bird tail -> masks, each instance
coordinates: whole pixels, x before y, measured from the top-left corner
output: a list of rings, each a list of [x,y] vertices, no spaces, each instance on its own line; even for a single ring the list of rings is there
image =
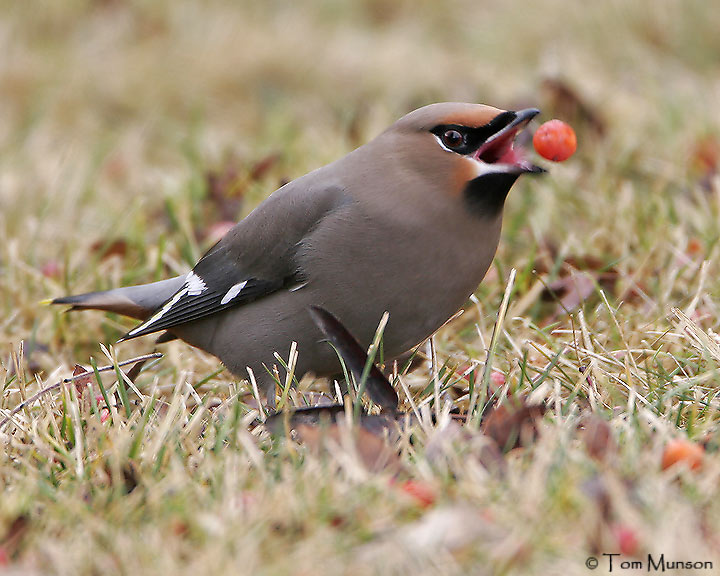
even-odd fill
[[[147,284],[114,289],[106,291],[94,292],[57,298],[46,302],[53,305],[70,305],[72,310],[78,310],[91,309],[108,311],[142,320],[148,317],[178,290],[182,287],[186,276],[179,276],[174,278]]]

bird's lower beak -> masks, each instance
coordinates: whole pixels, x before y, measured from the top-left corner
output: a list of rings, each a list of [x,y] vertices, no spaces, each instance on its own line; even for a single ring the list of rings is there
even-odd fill
[[[515,117],[505,126],[485,141],[474,154],[475,159],[484,163],[507,166],[507,172],[526,173],[544,173],[544,169],[535,165],[527,159],[525,150],[515,143],[515,138],[540,111],[534,107],[514,112]]]

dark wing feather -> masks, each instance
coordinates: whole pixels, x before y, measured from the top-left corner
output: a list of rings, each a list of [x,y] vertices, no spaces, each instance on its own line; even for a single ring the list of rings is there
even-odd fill
[[[281,288],[285,284],[284,280],[274,282],[255,279],[249,279],[237,296],[226,303],[221,303],[227,292],[236,282],[231,283],[226,280],[221,286],[216,285],[208,288],[199,295],[189,295],[185,286],[163,304],[149,319],[142,323],[122,337],[120,341],[126,340],[168,329],[221,311],[231,307],[247,303],[270,294]]]
[[[347,202],[343,187],[327,182],[316,173],[293,181],[274,193],[254,211],[232,229],[201,258],[187,278],[185,284],[157,309],[148,319],[126,334],[121,341],[164,330],[211,315],[231,307],[242,305],[304,280],[303,273],[295,259],[305,236],[311,231],[329,214]]]

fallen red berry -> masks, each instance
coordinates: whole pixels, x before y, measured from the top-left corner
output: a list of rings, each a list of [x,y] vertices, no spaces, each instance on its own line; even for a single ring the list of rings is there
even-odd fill
[[[560,120],[554,119],[542,124],[535,133],[533,137],[533,145],[538,154],[545,158],[554,162],[562,162],[572,156],[576,150],[577,146],[577,140],[576,135],[572,127],[566,123]]]
[[[684,439],[675,439],[666,444],[662,457],[662,469],[664,470],[678,463],[683,463],[691,469],[696,470],[702,466],[704,455],[704,448],[700,445]]]
[[[501,371],[492,370],[490,377],[490,381],[492,385],[495,389],[499,388],[505,385],[506,381],[505,375]]]
[[[619,548],[620,552],[623,556],[637,556],[639,545],[638,537],[635,531],[631,527],[620,524],[613,527],[613,532]]]
[[[421,481],[413,480],[407,480],[400,484],[400,488],[403,492],[412,497],[418,506],[422,508],[428,508],[434,504],[436,497],[434,490],[427,484]]]

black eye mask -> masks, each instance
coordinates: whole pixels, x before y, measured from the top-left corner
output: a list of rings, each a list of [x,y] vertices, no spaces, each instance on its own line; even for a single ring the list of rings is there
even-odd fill
[[[443,124],[435,127],[430,131],[443,141],[443,134],[450,130],[454,130],[460,133],[463,137],[463,141],[461,145],[454,147],[448,149],[462,155],[467,155],[474,152],[489,138],[513,122],[517,116],[515,112],[509,111],[500,114],[483,126],[472,128],[460,125],[452,124]]]

